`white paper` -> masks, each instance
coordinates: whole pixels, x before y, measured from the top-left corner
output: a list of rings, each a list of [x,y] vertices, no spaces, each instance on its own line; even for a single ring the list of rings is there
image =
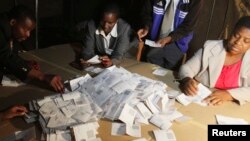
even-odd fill
[[[155,70],[154,69],[153,74],[156,75],[161,76],[165,76],[166,75],[168,71],[166,69],[162,68],[159,68]]]
[[[146,39],[145,42],[145,44],[151,47],[161,47],[161,44],[157,43],[154,41]]]
[[[146,104],[144,104],[141,102],[136,105],[140,112],[143,116],[144,118],[149,119],[152,115],[152,114],[149,109],[144,105]]]
[[[77,109],[78,108],[74,105],[72,104],[61,108],[61,110],[65,116],[69,118],[70,117],[76,113]]]
[[[154,130],[153,132],[156,139],[156,141],[176,141],[176,138],[174,133],[173,130],[166,130],[168,131],[162,130]]]
[[[151,123],[160,128],[164,130],[165,130],[169,129],[172,125],[171,121],[167,118],[167,115],[166,117],[158,115],[156,115],[152,116],[152,118],[150,119],[150,123]]]
[[[186,106],[191,103],[193,102],[198,104],[202,106],[206,106],[206,103],[202,102],[202,100],[211,94],[211,91],[206,87],[200,83],[198,85],[198,91],[196,95],[194,96],[188,96],[184,94],[182,94],[176,97],[177,100],[182,104]]]
[[[74,134],[75,138],[76,141],[87,140],[95,139],[96,137],[97,132],[97,128],[99,127],[98,123],[86,123],[88,124],[83,124],[72,127],[73,129]]]
[[[60,112],[57,113],[57,114],[49,119],[49,123],[48,121],[47,127],[51,128],[55,128],[65,126],[67,122],[68,119]]]
[[[87,61],[88,63],[93,64],[97,64],[101,63],[101,60],[100,60],[98,55],[95,55],[95,56],[88,60]]]
[[[229,124],[234,125],[238,125],[236,124],[241,125],[245,125],[249,123],[245,120],[241,118],[235,118],[226,116],[220,115],[217,114],[216,116],[217,122],[218,124],[225,125],[225,124],[228,125],[226,124],[231,125]]]
[[[130,125],[126,124],[126,133],[131,136],[136,137],[141,137],[141,127],[142,126],[138,125],[133,124],[135,125]]]
[[[59,111],[56,105],[53,101],[49,102],[45,103],[47,104],[43,104],[43,105],[39,110],[39,111],[44,118],[55,116]]]
[[[135,110],[130,106],[127,104],[126,103],[119,117],[120,120],[129,125],[133,125],[136,114],[137,113],[136,110]]]
[[[75,91],[65,94],[62,95],[64,101],[71,100],[72,99],[76,99],[80,98],[81,94],[79,91]]]
[[[111,135],[115,136],[119,136],[127,134],[126,133],[126,124],[122,123],[112,123],[112,126]]]

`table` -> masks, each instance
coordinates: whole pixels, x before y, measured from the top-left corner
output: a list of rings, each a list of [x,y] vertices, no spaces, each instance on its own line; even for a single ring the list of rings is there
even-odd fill
[[[238,104],[231,102],[226,103],[220,106],[215,106],[203,107],[199,105],[195,104],[191,104],[187,106],[184,106],[177,102],[175,104],[178,110],[185,115],[192,117],[192,120],[184,123],[173,123],[172,128],[176,135],[177,141],[207,141],[207,124],[216,124],[215,114],[219,114],[227,116],[242,118],[246,120],[250,123],[250,112],[245,112],[250,110],[250,102],[240,107]],[[64,80],[74,77],[77,75],[83,75],[87,73],[74,68],[70,67],[68,63],[74,60],[74,52],[72,48],[75,48],[70,44],[59,45],[50,47],[45,49],[41,49],[22,53],[21,56],[27,59],[32,59],[37,61],[41,64],[41,68],[44,72],[51,73],[55,73],[61,75]],[[47,95],[56,94],[51,89],[45,86],[41,82],[40,84],[36,82],[36,83],[23,86],[15,88],[11,88],[5,87],[0,86],[0,107],[1,109],[5,107],[19,103],[23,104],[33,99],[37,99],[42,98]],[[124,59],[126,60],[120,65],[133,73],[137,73],[153,79],[162,81],[168,85],[170,89],[174,89],[178,90],[178,84],[174,82],[174,76],[172,71],[168,71],[167,75],[163,77],[154,75],[152,73],[154,69],[158,67],[157,65],[141,62],[134,60],[128,59]],[[129,141],[137,138],[129,136],[111,136],[111,121],[102,118],[99,122],[100,126],[98,130],[99,136],[104,141]],[[24,128],[30,126],[24,123],[21,119],[18,118],[10,121],[5,121],[5,123],[0,125],[0,139],[9,135],[11,132],[23,129]],[[142,125],[142,137],[146,138],[149,141],[155,141],[152,130],[159,129],[151,124],[149,125]],[[21,120],[19,124],[16,120]]]

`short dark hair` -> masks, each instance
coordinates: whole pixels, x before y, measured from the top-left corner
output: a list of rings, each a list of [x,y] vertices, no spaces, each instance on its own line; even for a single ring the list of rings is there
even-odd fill
[[[8,16],[9,20],[14,19],[16,19],[18,21],[22,21],[26,19],[27,18],[31,19],[32,21],[36,21],[34,14],[34,12],[30,9],[27,7],[23,5],[18,5],[14,7],[9,11]]]
[[[240,28],[245,27],[249,29],[250,29],[250,16],[244,16],[240,18],[236,24],[234,28],[234,32],[238,31]]]
[[[118,19],[120,16],[120,9],[118,5],[119,4],[113,3],[107,3],[104,7],[102,13],[102,15],[106,13],[112,13],[116,15]]]

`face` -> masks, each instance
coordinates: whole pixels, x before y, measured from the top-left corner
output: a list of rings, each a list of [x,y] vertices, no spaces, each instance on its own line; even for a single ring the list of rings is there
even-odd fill
[[[13,18],[10,22],[12,29],[13,38],[14,38],[21,42],[22,41],[26,40],[30,35],[31,31],[35,28],[35,22],[28,18],[26,18],[22,21],[18,21],[14,19]]]
[[[228,41],[227,46],[226,48],[229,53],[234,55],[238,55],[243,54],[250,48],[250,29],[246,28],[247,27],[242,27],[232,35]]]
[[[101,26],[104,31],[106,35],[110,33],[117,21],[117,16],[113,13],[105,13],[102,20],[101,21]]]

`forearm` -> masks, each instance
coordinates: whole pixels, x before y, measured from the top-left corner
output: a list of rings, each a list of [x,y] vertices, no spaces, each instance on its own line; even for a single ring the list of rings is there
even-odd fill
[[[38,70],[32,69],[31,69],[28,74],[28,77],[33,79],[37,79],[41,81],[46,81],[46,76],[45,78],[46,75],[42,72]]]

